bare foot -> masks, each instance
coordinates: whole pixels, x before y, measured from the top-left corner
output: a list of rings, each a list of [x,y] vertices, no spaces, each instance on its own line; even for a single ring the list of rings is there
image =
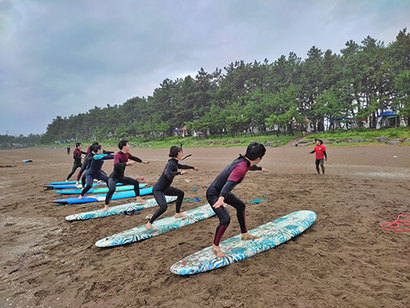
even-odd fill
[[[83,199],[83,196],[81,194],[78,198],[79,200]]]
[[[174,217],[177,218],[186,218],[186,215],[185,215],[181,213],[176,213]]]
[[[153,228],[151,223],[149,222],[147,222],[145,226],[146,230],[151,230]]]
[[[212,247],[212,251],[215,255],[217,257],[225,257],[225,255],[222,251],[219,246],[213,245]]]
[[[248,233],[243,233],[241,238],[243,239],[241,240],[252,240],[260,238],[260,236],[255,236]]]
[[[108,211],[109,207],[108,205],[105,205],[103,209],[104,212]]]
[[[139,203],[145,203],[145,200],[139,196],[137,197],[136,198],[136,202]]]

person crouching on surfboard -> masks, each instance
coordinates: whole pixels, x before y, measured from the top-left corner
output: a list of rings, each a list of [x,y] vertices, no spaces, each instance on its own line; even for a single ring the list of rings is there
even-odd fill
[[[77,198],[82,199],[85,194],[90,190],[93,184],[93,179],[101,180],[105,181],[108,186],[108,176],[101,170],[104,160],[110,159],[114,159],[114,156],[109,154],[103,154],[103,150],[100,145],[92,145],[92,149],[91,149],[94,154],[90,163],[90,165],[85,174],[86,180],[86,185],[83,189],[79,197]]]
[[[149,161],[144,161],[139,158],[134,156],[129,153],[130,146],[127,140],[121,140],[118,145],[119,150],[114,156],[114,169],[108,179],[108,184],[109,190],[106,196],[105,203],[104,211],[108,211],[110,201],[114,193],[118,182],[125,184],[134,185],[134,190],[136,197],[136,202],[141,203],[146,201],[140,197],[139,183],[138,180],[128,177],[124,176],[126,166],[133,165],[137,162],[147,164],[149,164]]]
[[[250,240],[259,238],[248,233],[245,220],[245,203],[242,201],[231,192],[236,185],[242,182],[246,174],[250,170],[259,170],[267,172],[269,170],[256,166],[262,159],[266,151],[265,146],[257,142],[252,142],[247,148],[245,156],[241,155],[229,165],[219,174],[206,191],[206,198],[219,219],[219,224],[216,230],[212,248],[213,253],[218,257],[224,257],[225,255],[220,248],[219,245],[221,239],[230,222],[230,217],[227,209],[226,208],[226,204],[233,206],[237,212],[237,217],[240,227],[242,236],[242,240]]]
[[[191,166],[179,164],[183,154],[182,148],[177,146],[171,146],[169,156],[170,158],[163,172],[160,177],[156,183],[153,187],[153,195],[159,206],[159,208],[149,219],[146,225],[146,230],[152,229],[152,223],[161,215],[166,211],[168,207],[165,195],[172,196],[177,196],[176,205],[176,211],[175,218],[182,218],[186,216],[182,214],[181,215],[180,211],[184,196],[184,192],[182,190],[175,188],[171,186],[173,180],[176,175],[182,175],[187,173],[187,171],[178,171],[178,169],[193,169],[197,171],[199,170],[198,168]]]

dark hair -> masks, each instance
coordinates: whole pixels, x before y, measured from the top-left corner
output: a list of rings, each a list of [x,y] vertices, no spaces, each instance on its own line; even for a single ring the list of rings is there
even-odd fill
[[[76,147],[78,147],[82,144],[79,142],[77,144],[76,142]]]
[[[180,151],[181,153],[182,149],[182,148],[177,146],[173,146],[170,148],[169,157],[173,157],[173,158],[177,156]]]
[[[96,145],[100,145],[99,144],[98,142],[94,142],[93,141],[92,146]]]
[[[258,142],[251,142],[247,148],[245,156],[249,159],[252,160],[254,160],[258,158],[262,158],[264,155],[266,151],[264,145]]]
[[[315,139],[315,141],[319,141],[321,146],[323,144],[323,141],[320,139]]]
[[[128,140],[122,140],[118,143],[118,147],[121,151],[122,149],[128,142]]]
[[[93,144],[91,147],[91,151],[95,153],[97,153],[98,150],[101,149],[101,145],[97,144]]]

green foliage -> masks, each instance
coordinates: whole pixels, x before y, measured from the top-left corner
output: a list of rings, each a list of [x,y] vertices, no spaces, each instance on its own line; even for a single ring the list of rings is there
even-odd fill
[[[320,133],[307,136],[306,139],[313,140],[316,138],[323,139],[333,139],[342,141],[346,139],[363,138],[361,139],[372,141],[376,138],[383,136],[389,138],[400,138],[405,139],[410,138],[410,129],[406,127],[397,127],[399,128],[376,129],[368,129],[360,128],[347,131],[341,130],[329,131],[325,133]]]
[[[140,138],[141,140],[172,136],[174,128],[186,127],[188,135],[231,137],[237,137],[246,133],[251,136],[255,134],[268,135],[274,132],[289,132],[306,130],[308,124],[314,132],[325,130],[326,121],[333,117],[345,117],[351,119],[353,126],[359,126],[365,120],[372,129],[376,127],[379,114],[387,110],[394,110],[406,125],[410,125],[409,89],[410,81],[410,36],[404,28],[397,36],[395,41],[388,46],[368,36],[359,44],[349,40],[339,56],[330,50],[323,51],[314,46],[307,52],[307,57],[304,61],[292,52],[287,56],[282,56],[272,63],[268,61],[247,63],[240,61],[232,62],[222,70],[218,68],[210,74],[201,68],[195,77],[188,76],[174,80],[166,79],[153,92],[152,96],[145,98],[135,97],[118,106],[96,107],[86,113],[63,118],[59,116],[48,125],[47,132],[42,138],[41,143],[51,143],[56,141],[115,140],[122,138]]]
[[[18,148],[35,146],[40,144],[42,139],[42,136],[37,134],[31,134],[27,136],[19,135],[21,136],[12,136],[5,134],[7,135],[0,135],[0,149],[13,148]]]

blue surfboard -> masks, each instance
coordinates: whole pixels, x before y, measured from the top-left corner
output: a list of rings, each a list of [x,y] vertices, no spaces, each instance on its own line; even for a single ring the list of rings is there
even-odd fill
[[[88,194],[93,194],[91,193],[97,194],[106,193],[110,190],[109,189],[108,187],[98,187],[90,189],[87,193]],[[58,194],[77,194],[77,195],[81,193],[82,189],[75,189],[71,190],[56,190],[55,192]],[[122,185],[124,186],[120,186],[116,187],[116,192],[125,191],[134,189],[134,185]],[[139,184],[139,187],[142,188],[148,185],[144,182],[143,184]]]
[[[225,253],[225,257],[216,257],[211,247],[209,247],[190,255],[172,265],[170,269],[172,273],[179,275],[187,275],[200,273],[223,267],[250,257],[256,254],[267,250],[286,242],[304,231],[312,225],[316,219],[317,215],[311,211],[297,211],[260,226],[249,231],[249,233],[256,236],[261,236],[258,239],[245,241],[241,239],[241,234],[225,240],[220,243],[221,250]]]
[[[183,212],[186,216],[185,218],[168,217],[156,220],[153,224],[153,229],[149,230],[146,230],[144,225],[139,226],[102,239],[96,242],[95,246],[103,248],[123,245],[144,240],[182,227],[188,225],[190,225],[213,216],[214,212],[209,204],[205,204],[205,205]]]
[[[74,184],[68,184],[48,185],[44,185],[45,188],[49,190],[62,189],[82,189],[82,185],[81,184],[75,185],[75,181]],[[93,184],[92,187],[101,186],[106,186],[106,183],[104,182],[97,182]],[[124,184],[120,183],[117,183],[116,186],[121,186]]]
[[[49,185],[61,185],[70,184],[74,184],[77,182],[75,181],[64,181],[60,182],[50,182]],[[81,181],[78,182],[81,183]]]
[[[97,195],[85,197],[81,199],[75,198],[71,198],[59,199],[52,201],[58,205],[63,205],[76,204],[87,203],[103,201],[105,200],[106,194],[100,194],[102,195]],[[136,197],[135,193],[132,189],[131,191],[127,191],[116,193],[115,192],[113,196],[112,199],[113,200]],[[140,195],[142,196],[152,194],[152,187],[148,187],[150,188],[144,188],[140,190]]]

